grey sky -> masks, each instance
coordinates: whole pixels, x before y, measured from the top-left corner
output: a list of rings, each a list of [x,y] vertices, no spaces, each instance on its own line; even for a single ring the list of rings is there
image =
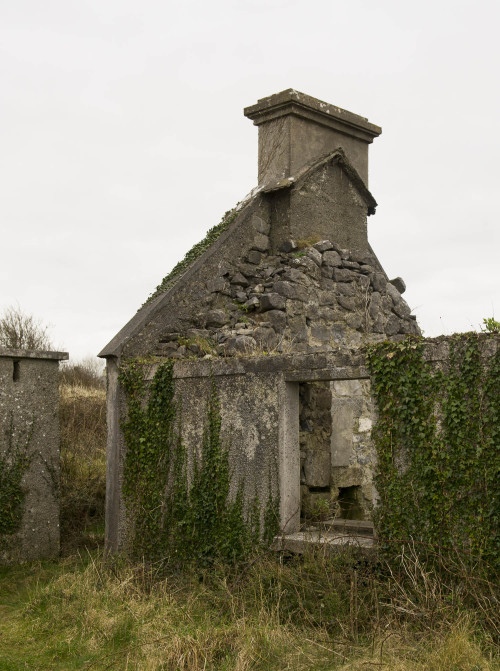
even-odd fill
[[[363,115],[384,129],[370,148],[370,188],[379,204],[376,216],[369,218],[369,240],[390,276],[402,275],[408,286],[406,297],[427,336],[477,328],[485,316],[500,315],[499,227],[496,197],[499,179],[499,6],[497,2],[429,2],[285,0],[160,2],[151,0],[0,0],[0,211],[2,226],[0,276],[0,309],[14,302],[54,325],[53,339],[75,357],[97,353],[133,314],[173,265],[256,184],[257,130],[241,111],[262,97],[290,87]]]

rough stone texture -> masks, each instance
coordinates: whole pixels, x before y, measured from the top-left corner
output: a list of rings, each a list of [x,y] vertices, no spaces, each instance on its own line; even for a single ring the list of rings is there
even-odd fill
[[[401,277],[398,277],[391,280],[390,281],[391,284],[397,289],[400,294],[403,294],[406,290],[406,285],[404,281]]]
[[[332,499],[338,501],[343,489],[354,487],[358,488],[357,502],[361,508],[359,517],[363,519],[371,519],[374,493],[372,489],[372,471],[375,460],[375,456],[371,439],[371,431],[374,415],[374,409],[370,394],[370,380],[344,380],[331,382],[332,402],[331,406],[332,422],[331,449],[332,483]]]
[[[22,480],[26,494],[23,517],[20,529],[15,534],[0,536],[0,564],[8,564],[55,556],[59,553],[59,503],[58,498],[59,476],[59,422],[58,361],[69,357],[66,353],[0,349],[0,450],[5,454],[11,434],[12,421],[14,443],[26,444],[27,436],[32,432],[27,448],[32,460]]]

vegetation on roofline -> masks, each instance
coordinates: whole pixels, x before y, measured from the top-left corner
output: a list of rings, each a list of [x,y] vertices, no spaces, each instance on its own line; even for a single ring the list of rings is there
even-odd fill
[[[149,296],[144,305],[148,304],[159,295],[165,292],[173,286],[187,269],[208,249],[229,226],[236,218],[238,211],[238,205],[234,208],[226,212],[223,217],[220,223],[209,229],[205,237],[188,251],[183,260],[176,264],[172,270],[162,281],[157,287],[155,291]]]

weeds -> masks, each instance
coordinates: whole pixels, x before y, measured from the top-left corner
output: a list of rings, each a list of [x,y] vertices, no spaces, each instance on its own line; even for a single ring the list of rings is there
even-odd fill
[[[96,543],[91,527],[102,525],[104,520],[106,421],[106,394],[103,382],[102,368],[90,361],[85,361],[78,364],[65,366],[61,371],[60,390],[61,476],[60,482],[61,506],[60,516],[62,549],[65,554],[78,547]]]
[[[444,577],[427,573],[408,547],[393,567],[348,549],[332,557],[312,552],[301,557],[265,553],[241,571],[218,563],[209,569],[162,572],[154,565],[106,557],[99,551],[65,559],[59,563],[47,562],[5,570],[0,576],[1,639],[0,668],[19,668],[65,670],[79,669],[178,670],[323,670],[355,671],[372,668],[399,671],[498,671],[500,666],[494,645],[495,633],[468,600],[467,587],[454,591]],[[499,609],[490,596],[483,604],[489,611]]]

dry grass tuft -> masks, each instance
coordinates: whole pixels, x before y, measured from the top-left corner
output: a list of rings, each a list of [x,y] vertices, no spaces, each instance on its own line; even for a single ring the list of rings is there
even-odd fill
[[[85,368],[81,365],[77,365],[72,369],[66,368],[62,373],[60,387],[61,474],[61,541],[64,553],[70,551],[78,544],[92,544],[92,539],[83,532],[91,526],[104,521],[105,481],[106,411],[106,392],[100,375],[91,368]]]
[[[123,669],[142,671],[300,671],[319,670],[357,671],[372,669],[400,671],[500,671],[500,664],[490,635],[476,614],[463,608],[443,610],[443,619],[436,618],[433,630],[424,625],[420,617],[400,610],[401,599],[391,603],[395,577],[375,562],[362,561],[351,553],[331,558],[318,555],[295,557],[264,555],[242,570],[217,565],[211,569],[166,574],[150,564],[132,564],[96,551],[60,561],[10,569],[0,575],[0,594],[8,583],[0,621],[0,668],[61,671]],[[426,595],[411,594],[416,609],[426,609]],[[442,587],[443,601],[448,595]]]

